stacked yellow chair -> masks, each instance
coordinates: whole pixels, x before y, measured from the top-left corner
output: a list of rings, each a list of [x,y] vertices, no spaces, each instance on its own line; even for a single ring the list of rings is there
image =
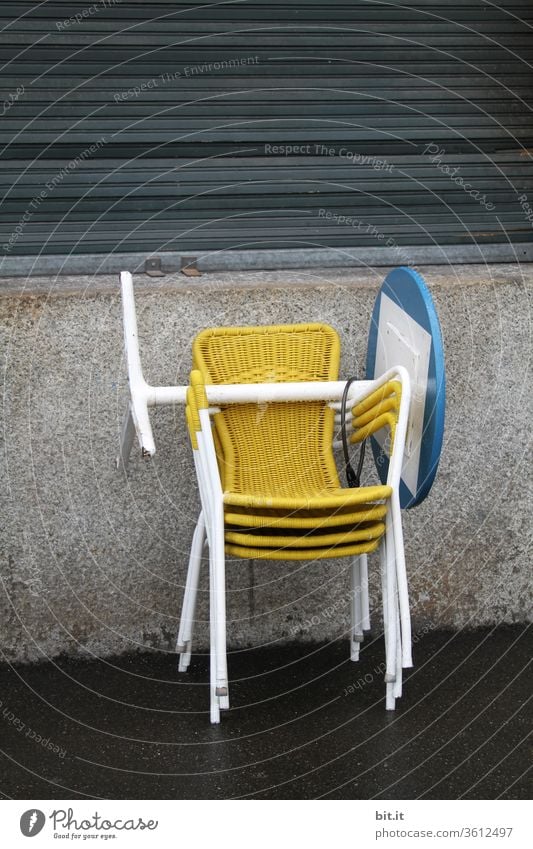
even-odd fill
[[[339,380],[340,342],[335,329],[321,323],[280,326],[208,329],[200,333],[193,342],[193,363],[186,412],[200,489],[202,509],[192,546],[178,646],[181,671],[187,670],[190,660],[196,595],[203,545],[206,540],[210,549],[211,722],[218,722],[220,709],[229,707],[225,630],[225,555],[260,560],[311,560],[344,556],[352,557],[352,658],[357,660],[364,627],[369,627],[367,556],[381,546],[382,580],[388,565],[385,538],[387,527],[392,532],[390,505],[393,488],[388,485],[342,488],[332,450],[340,415],[325,401],[278,401],[261,404],[231,404],[209,411],[205,386]],[[391,379],[357,403],[349,413],[353,429],[351,440],[355,444],[384,428],[388,432],[388,453],[392,453],[401,400],[401,381]],[[387,661],[388,707],[401,692],[401,662],[398,670],[398,645],[392,641],[394,656]],[[384,585],[384,609],[387,602],[396,627],[400,614],[392,611],[395,589]],[[389,535],[389,565],[394,556]]]

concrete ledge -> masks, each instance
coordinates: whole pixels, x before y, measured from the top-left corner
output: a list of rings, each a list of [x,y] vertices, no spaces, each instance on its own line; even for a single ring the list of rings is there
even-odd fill
[[[533,242],[513,243],[492,244],[412,245],[379,246],[323,248],[273,249],[201,251],[189,251],[185,254],[173,251],[129,253],[16,256],[5,255],[0,258],[0,278],[32,275],[97,275],[117,273],[124,269],[136,274],[143,272],[147,260],[157,257],[165,273],[179,272],[184,264],[189,264],[193,255],[199,270],[206,272],[284,270],[290,269],[347,267],[357,271],[368,266],[382,265],[395,266],[402,264],[417,264],[436,265],[484,263],[533,262]]]
[[[113,468],[126,393],[117,277],[75,277],[4,280],[0,292],[0,334],[4,353],[3,432],[5,440],[0,538],[2,592],[0,604],[2,650],[7,660],[33,660],[62,653],[108,655],[140,647],[173,650],[189,548],[198,505],[192,463],[181,409],[156,411],[153,424],[159,454],[148,463],[133,455],[127,478]],[[444,454],[434,489],[424,505],[404,515],[415,633],[434,627],[466,628],[479,625],[525,621],[530,614],[528,539],[531,534],[531,478],[525,462],[531,443],[531,300],[533,265],[420,267],[433,292],[441,320],[446,350],[449,392]],[[326,320],[339,330],[343,348],[343,374],[362,373],[371,309],[384,269],[210,273],[193,280],[178,274],[156,279],[138,275],[136,282],[140,334],[146,375],[153,383],[185,382],[190,366],[191,340],[200,328],[215,325]],[[248,561],[232,561],[228,568],[230,641],[236,648],[297,639],[332,640],[346,629],[348,605],[347,562],[340,560],[317,564],[254,563],[252,577]],[[204,582],[200,596],[198,644],[206,647],[207,601]],[[371,592],[378,610],[380,606],[374,562]]]

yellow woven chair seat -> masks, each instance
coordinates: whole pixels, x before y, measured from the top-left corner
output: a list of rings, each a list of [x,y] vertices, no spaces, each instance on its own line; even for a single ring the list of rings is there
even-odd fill
[[[354,556],[375,551],[379,545],[380,539],[369,542],[347,545],[341,545],[317,548],[295,549],[282,547],[273,549],[254,547],[247,547],[230,544],[226,544],[225,549],[226,554],[245,559],[256,559],[290,561],[296,560],[300,561],[332,558],[342,556]]]
[[[324,494],[301,494],[289,497],[232,492],[224,492],[224,504],[254,509],[271,508],[286,510],[307,510],[334,509],[347,506],[358,505],[389,498],[393,490],[387,486],[376,486],[351,489],[344,489],[337,487]]]
[[[358,553],[370,552],[377,546],[385,530],[385,524],[380,521],[359,521],[355,526],[344,524],[325,534],[319,524],[320,519],[314,518],[315,525],[306,531],[298,524],[292,529],[282,528],[258,528],[226,526],[225,536],[226,552],[246,557],[251,558],[286,559],[286,560],[337,556],[342,548],[344,554],[349,547],[351,552],[355,543]]]
[[[366,522],[380,520],[385,517],[387,508],[386,504],[378,503],[374,504],[363,503],[355,505],[350,505],[337,508],[333,511],[329,510],[292,510],[266,509],[254,512],[249,508],[234,506],[225,509],[225,521],[227,525],[237,525],[243,527],[268,529],[272,528],[291,529],[319,529],[347,525],[355,525]]]
[[[274,548],[278,547],[297,548],[310,548],[368,541],[381,538],[386,526],[382,523],[375,523],[357,528],[341,528],[332,533],[323,533],[311,531],[306,534],[292,534],[271,532],[267,534],[256,532],[244,531],[240,529],[228,528],[225,533],[225,538],[228,543],[246,546],[254,546],[262,548]]]

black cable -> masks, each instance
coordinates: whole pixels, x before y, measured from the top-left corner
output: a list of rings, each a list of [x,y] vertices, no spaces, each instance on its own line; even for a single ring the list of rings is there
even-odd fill
[[[346,410],[348,394],[351,384],[357,380],[357,377],[352,377],[347,380],[343,393],[341,404],[341,433],[347,483],[349,488],[356,488],[360,486],[361,477],[364,461],[366,440],[363,440],[360,447],[357,471],[355,473],[350,461],[348,447],[348,441],[346,431]]]

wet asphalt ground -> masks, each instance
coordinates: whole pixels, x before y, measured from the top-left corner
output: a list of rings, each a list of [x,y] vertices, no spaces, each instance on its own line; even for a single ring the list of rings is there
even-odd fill
[[[415,668],[407,671],[403,695],[394,713],[384,711],[383,641],[366,639],[359,664],[349,662],[345,640],[325,645],[299,644],[284,648],[243,650],[230,654],[231,706],[218,727],[208,724],[207,656],[194,656],[189,675],[178,675],[175,655],[158,651],[109,659],[61,660],[34,665],[0,668],[0,788],[3,798],[54,799],[97,798],[170,799],[174,798],[339,799],[521,799],[531,795],[528,782],[531,678],[531,628],[517,626],[457,633],[428,632],[415,645]]]

